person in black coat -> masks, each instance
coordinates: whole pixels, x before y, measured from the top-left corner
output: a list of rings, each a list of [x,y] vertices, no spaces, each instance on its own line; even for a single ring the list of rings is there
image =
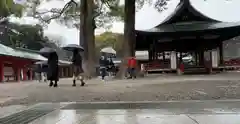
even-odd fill
[[[84,86],[85,85],[84,78],[84,74],[83,76],[84,72],[82,66],[82,58],[80,54],[78,49],[75,49],[73,52],[72,62],[73,68],[73,85],[71,85],[75,87],[76,85],[76,80],[78,80],[78,78],[81,82],[81,86]]]
[[[50,88],[52,86],[56,87],[58,86],[57,82],[59,81],[59,77],[58,72],[59,71],[58,64],[58,56],[56,52],[52,53],[48,56],[48,68],[47,75],[47,79],[50,80],[50,85],[49,83]],[[54,80],[54,85],[53,83]]]
[[[99,60],[99,67],[100,65],[99,69],[102,80],[105,81],[105,77],[107,74],[107,68],[109,64],[109,61],[108,61],[106,56],[104,54],[103,52]]]
[[[115,69],[116,71],[115,66],[115,65],[111,57],[108,57],[108,65],[107,72],[111,73],[108,75],[112,76],[116,74],[113,74],[116,72]]]

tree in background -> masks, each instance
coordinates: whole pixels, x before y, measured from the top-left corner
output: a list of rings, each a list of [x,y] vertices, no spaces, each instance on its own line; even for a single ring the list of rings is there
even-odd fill
[[[46,37],[48,37],[50,41],[56,45],[56,46],[60,48],[61,47],[65,44],[64,43],[65,38],[62,36],[57,35],[53,34],[46,34],[45,38]]]
[[[116,49],[117,55],[117,57],[122,57],[123,53],[122,55],[123,50],[122,48],[123,38],[123,34],[118,33],[106,32],[105,32],[100,35],[96,35],[95,38],[96,49],[96,53],[97,59],[100,55],[100,50],[106,47],[112,47],[115,51]]]
[[[43,30],[42,26],[38,25],[30,25],[14,23],[9,22],[8,27],[8,32],[6,33],[7,37],[2,43],[9,46],[10,45],[14,47],[19,47],[26,48],[34,50],[38,50],[42,48],[43,44],[47,42],[48,40],[43,35]]]
[[[21,24],[9,22],[7,30],[0,35],[1,40],[1,44],[12,47],[28,49],[38,51],[42,48],[46,46],[49,47],[56,49],[56,50],[59,55],[59,59],[64,60],[69,60],[68,55],[69,57],[69,53],[65,51],[63,51],[60,47],[62,44],[63,39],[61,39],[61,37],[53,35],[48,36],[44,36],[43,29],[41,25],[33,25]]]
[[[21,17],[22,15],[23,6],[19,5],[20,4],[16,4],[12,1],[14,0],[0,0],[0,20],[3,20],[1,19],[11,16],[9,15],[14,15],[18,17]]]
[[[8,17],[12,15],[19,17],[23,16],[22,15],[23,6],[19,5],[14,3],[13,0],[0,0],[0,25],[1,23],[0,28],[0,34],[1,42],[2,44],[3,40],[6,40],[7,36],[4,34],[8,33],[9,29],[7,25],[8,25]]]

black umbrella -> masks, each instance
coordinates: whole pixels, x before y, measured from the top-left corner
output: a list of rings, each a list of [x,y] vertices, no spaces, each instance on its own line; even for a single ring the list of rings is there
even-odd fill
[[[61,47],[65,50],[69,51],[73,51],[77,49],[80,51],[84,51],[84,48],[82,46],[75,44],[69,44],[67,45],[63,47]]]
[[[43,56],[46,57],[51,53],[57,52],[53,49],[48,47],[43,47],[45,48],[40,49],[39,53]]]

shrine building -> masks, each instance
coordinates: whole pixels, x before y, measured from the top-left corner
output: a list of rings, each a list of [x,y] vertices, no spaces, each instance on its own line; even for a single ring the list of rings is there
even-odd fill
[[[167,16],[167,18],[159,23],[158,25],[149,29],[136,29],[136,42],[135,51],[148,51],[148,63],[144,65],[148,71],[152,71],[157,70],[166,69],[170,71],[180,72],[181,73],[193,70],[202,70],[211,73],[215,69],[221,69],[225,67],[224,63],[223,54],[223,41],[239,36],[240,32],[240,22],[227,22],[216,20],[207,16],[203,13],[197,10],[193,5],[190,0],[182,0],[171,14]],[[192,58],[188,60],[183,60],[187,57]]]

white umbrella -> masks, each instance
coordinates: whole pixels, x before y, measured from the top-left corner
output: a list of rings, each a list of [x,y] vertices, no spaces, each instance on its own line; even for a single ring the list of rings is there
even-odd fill
[[[61,47],[65,50],[70,51],[75,51],[73,50],[78,49],[80,51],[84,51],[84,48],[82,46],[75,44],[69,44],[67,45],[63,47]]]
[[[26,0],[14,0],[15,5],[16,4],[18,4],[22,5],[26,3]]]
[[[107,53],[116,54],[116,51],[111,47],[106,47],[102,49],[101,48],[101,52]]]

